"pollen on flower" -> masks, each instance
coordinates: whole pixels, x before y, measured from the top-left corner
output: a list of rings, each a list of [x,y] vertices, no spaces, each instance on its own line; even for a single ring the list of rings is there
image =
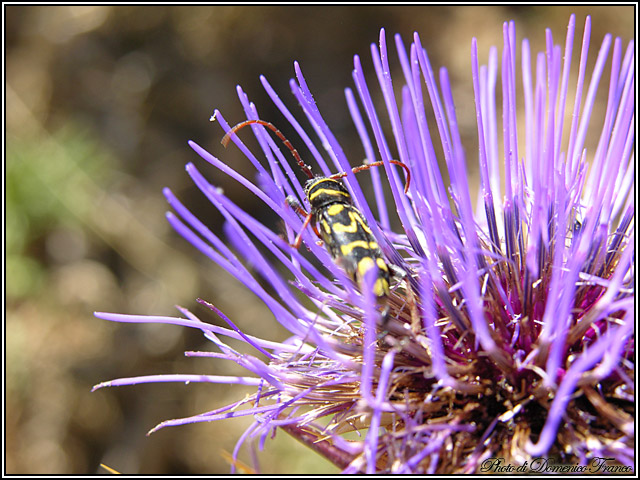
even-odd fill
[[[378,86],[387,109],[378,111],[359,57],[354,58],[355,91],[346,90],[347,105],[362,141],[366,165],[351,165],[316,105],[298,64],[290,89],[312,128],[306,131],[263,77],[264,88],[300,138],[291,142],[263,118],[239,87],[238,96],[248,119],[232,128],[218,110],[211,116],[224,130],[223,144],[233,143],[256,168],[257,184],[191,141],[192,148],[205,160],[240,184],[278,214],[283,230],[240,209],[191,164],[185,168],[197,186],[226,219],[226,241],[195,217],[167,188],[164,193],[174,212],[166,216],[176,231],[260,298],[292,336],[281,343],[244,333],[212,303],[199,301],[227,324],[228,329],[203,322],[184,308],[179,318],[96,314],[112,321],[173,323],[202,330],[217,352],[200,354],[234,361],[248,372],[245,377],[171,375],[106,382],[98,387],[157,381],[237,383],[254,389],[246,397],[209,413],[163,423],[156,428],[249,415],[256,419],[239,442],[263,439],[281,428],[349,473],[493,473],[489,458],[520,467],[545,456],[572,468],[603,458],[621,468],[634,466],[634,211],[635,44],[605,36],[592,71],[586,70],[592,20],[586,19],[576,73],[571,70],[576,19],[572,15],[561,47],[547,30],[546,50],[533,58],[526,38],[518,48],[514,22],[504,23],[501,66],[496,48],[491,50],[487,66],[480,66],[475,39],[471,46],[471,64],[479,149],[467,155],[478,158],[480,193],[474,201],[447,71],[440,70],[439,83],[417,33],[408,49],[400,36],[393,37],[403,75],[392,84],[385,32],[371,49]],[[607,104],[603,118],[594,110],[595,97],[603,89]],[[237,352],[227,341],[240,340],[255,350],[255,355]],[[253,153],[243,142],[252,131],[262,153]],[[435,112],[437,134],[429,130],[425,105]],[[370,181],[376,197],[368,202],[360,185]],[[446,171],[441,173],[435,151],[443,151]],[[294,145],[304,145],[311,156],[303,160]],[[600,130],[596,138],[586,135],[594,125]],[[395,215],[403,229],[390,228]],[[389,123],[393,136],[382,133]]]

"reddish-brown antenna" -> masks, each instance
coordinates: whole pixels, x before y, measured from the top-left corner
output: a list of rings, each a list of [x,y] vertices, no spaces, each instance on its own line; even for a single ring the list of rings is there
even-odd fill
[[[221,141],[222,145],[226,148],[231,138],[231,134],[235,133],[242,128],[251,124],[260,124],[270,129],[282,140],[285,145],[291,152],[297,163],[300,167],[310,179],[314,177],[310,167],[303,161],[297,151],[283,134],[272,124],[266,121],[260,120],[247,120],[236,125],[224,135]]]
[[[406,179],[404,191],[405,195],[407,193],[409,188],[411,176],[409,167],[405,163],[393,159],[388,161],[393,164],[398,165],[405,169],[406,175]],[[371,167],[376,167],[385,165],[383,161],[377,161],[372,163],[364,164],[360,166],[351,168],[353,173],[357,173],[363,170],[369,169]],[[335,179],[344,177],[348,174],[343,172],[344,173],[340,173],[332,175],[329,178]]]
[[[272,130],[282,141],[291,152],[297,163],[300,167],[310,179],[314,177],[310,167],[302,160],[298,152],[280,130],[271,123],[266,121],[257,119],[258,120],[247,120],[236,125],[227,132],[221,141],[222,145],[226,148],[231,139],[231,135],[248,125],[253,124],[260,124]],[[405,164],[397,160],[389,160],[390,163],[400,166],[405,169],[406,175],[406,179],[404,192],[407,193],[409,188],[411,175],[409,167]],[[357,173],[363,170],[384,165],[384,161],[378,161],[352,168],[353,173]],[[336,179],[346,177],[346,173],[333,174],[329,178]]]

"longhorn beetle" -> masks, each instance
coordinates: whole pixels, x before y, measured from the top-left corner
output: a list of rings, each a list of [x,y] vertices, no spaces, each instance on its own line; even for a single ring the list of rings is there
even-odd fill
[[[353,200],[350,194],[339,178],[345,177],[348,173],[339,173],[326,177],[314,175],[308,165],[304,163],[297,151],[280,131],[271,123],[261,120],[247,120],[236,125],[228,131],[221,141],[226,148],[233,134],[247,125],[258,124],[265,126],[274,132],[291,152],[298,165],[308,177],[303,189],[310,205],[310,211],[306,212],[294,196],[287,197],[287,203],[306,219],[292,246],[297,249],[301,243],[302,232],[313,220],[312,227],[315,232],[323,241],[335,262],[361,287],[365,274],[372,269],[376,269],[376,279],[372,290],[378,299],[386,297],[390,291],[390,269],[395,275],[397,267],[388,265],[383,258],[381,251],[364,216],[353,204]],[[382,160],[352,168],[353,173],[383,165]],[[408,190],[410,179],[410,171],[406,164],[395,160],[389,162],[402,167],[406,170],[405,194]]]

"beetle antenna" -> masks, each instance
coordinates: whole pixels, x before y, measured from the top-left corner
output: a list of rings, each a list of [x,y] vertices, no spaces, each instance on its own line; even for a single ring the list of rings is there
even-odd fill
[[[271,129],[291,152],[297,163],[303,171],[310,179],[314,177],[310,167],[304,163],[296,149],[292,145],[288,139],[272,123],[262,120],[256,119],[258,120],[247,120],[236,125],[227,132],[221,141],[222,145],[226,148],[231,139],[231,135],[248,125],[253,124],[259,124]]]
[[[406,175],[406,179],[404,191],[406,195],[408,191],[411,179],[411,173],[409,167],[404,163],[400,161],[391,159],[388,163],[394,164],[400,166],[405,169]],[[353,173],[357,173],[364,170],[367,170],[372,167],[376,167],[385,165],[383,161],[376,161],[376,162],[365,164],[358,167],[353,167],[352,170]],[[346,177],[347,173],[340,173],[328,177],[334,179]]]

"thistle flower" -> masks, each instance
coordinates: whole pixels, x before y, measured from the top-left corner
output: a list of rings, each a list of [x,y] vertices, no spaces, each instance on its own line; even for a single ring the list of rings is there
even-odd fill
[[[490,52],[487,66],[479,66],[475,38],[470,51],[478,137],[479,195],[475,208],[447,70],[441,68],[438,81],[417,33],[408,50],[399,36],[394,38],[404,83],[400,90],[392,84],[385,32],[370,50],[386,111],[377,111],[358,56],[354,62],[355,91],[346,89],[346,102],[361,139],[365,160],[382,164],[357,175],[315,103],[298,64],[290,87],[312,129],[313,135],[294,117],[264,77],[264,89],[300,137],[291,143],[306,146],[305,162],[324,177],[342,171],[349,195],[369,226],[386,264],[393,271],[388,295],[377,295],[374,288],[379,272],[368,268],[355,280],[329,255],[330,245],[323,245],[286,198],[296,197],[306,211],[310,206],[290,152],[268,128],[255,122],[249,126],[263,151],[255,155],[242,141],[250,128],[233,130],[228,136],[257,169],[255,184],[191,141],[190,146],[204,159],[264,202],[284,221],[284,232],[270,222],[266,225],[233,203],[191,163],[185,168],[197,186],[225,218],[228,245],[198,219],[167,189],[164,193],[174,212],[166,215],[175,230],[259,297],[292,336],[278,344],[241,331],[215,305],[199,300],[229,325],[225,328],[205,323],[184,308],[178,318],[95,313],[97,317],[112,321],[169,323],[200,329],[220,352],[188,354],[232,360],[249,372],[243,377],[168,375],[115,380],[97,387],[164,381],[243,384],[253,392],[234,403],[194,417],[164,422],[155,428],[250,415],[255,421],[237,443],[272,435],[277,428],[285,430],[350,473],[474,473],[512,465],[547,471],[569,465],[575,471],[605,457],[609,471],[628,471],[634,460],[634,232],[634,45],[606,35],[588,81],[587,56],[590,40],[590,18],[586,19],[576,84],[570,72],[576,22],[571,16],[563,49],[546,31],[546,50],[532,60],[528,40],[523,41],[518,62],[514,22],[505,23],[501,67],[495,47]],[[611,52],[610,76],[606,112],[596,116],[593,103]],[[258,111],[239,87],[237,92],[248,119],[260,119]],[[256,353],[240,353],[225,342],[227,338],[243,341]],[[368,177],[376,198],[370,204],[361,189]],[[586,148],[589,128],[598,130],[595,150]],[[406,171],[390,162],[394,159],[406,165],[412,177],[405,193]],[[213,114],[226,133],[232,129],[220,112]],[[430,131],[426,112],[433,112],[438,132]],[[392,231],[392,218],[397,215],[403,230]],[[383,184],[391,189],[392,201],[384,200]],[[291,246],[299,233],[303,244],[297,249]],[[323,146],[323,154],[312,141],[314,134]],[[444,173],[438,168],[438,158],[444,159]]]

